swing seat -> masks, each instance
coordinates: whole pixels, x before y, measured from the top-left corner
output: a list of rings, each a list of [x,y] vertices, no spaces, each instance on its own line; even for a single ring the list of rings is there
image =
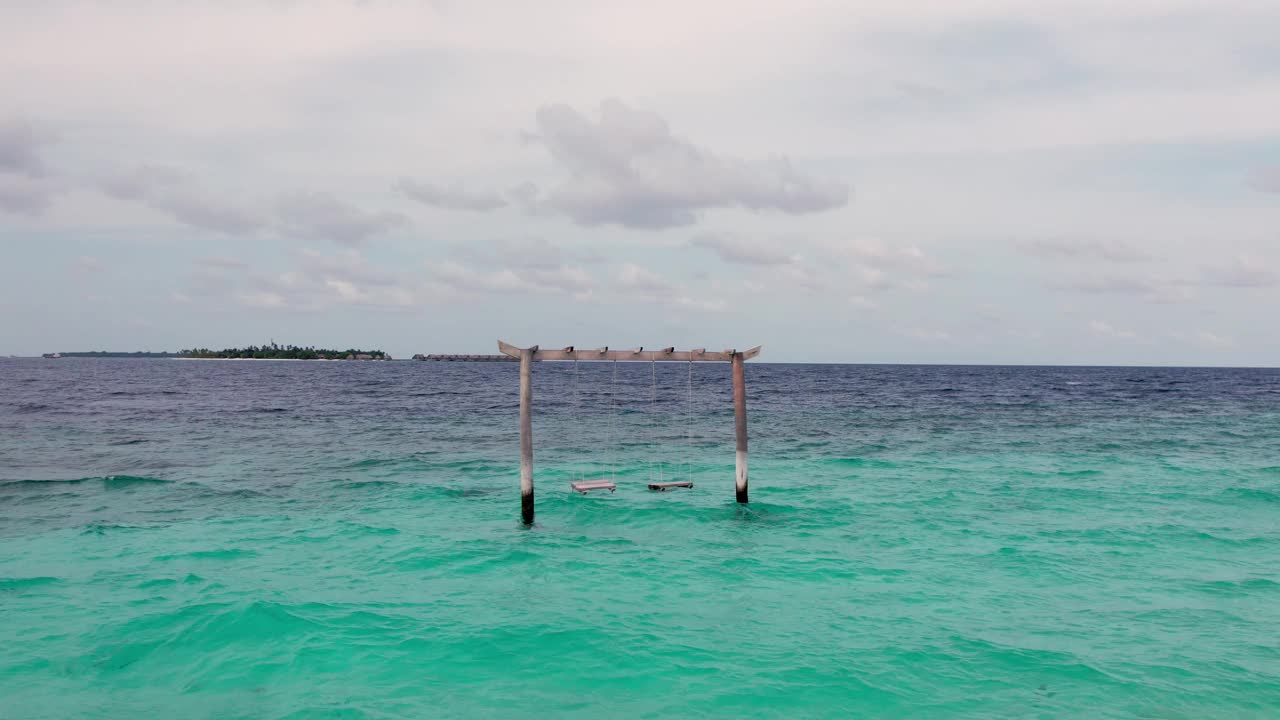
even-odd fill
[[[585,494],[592,490],[602,490],[606,489],[613,493],[616,489],[616,484],[608,480],[600,479],[596,480],[588,480],[572,482],[570,484],[573,490],[582,494]]]
[[[647,484],[650,490],[665,492],[667,489],[674,488],[693,488],[693,482],[687,480],[685,481],[676,481],[652,483]]]

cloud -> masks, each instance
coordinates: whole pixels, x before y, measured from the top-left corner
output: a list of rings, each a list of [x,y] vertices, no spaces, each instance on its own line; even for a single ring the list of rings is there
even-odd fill
[[[1251,174],[1248,180],[1248,185],[1259,192],[1280,194],[1280,166],[1271,166],[1273,167],[1262,168],[1257,170]]]
[[[579,267],[573,266],[503,268],[495,269],[478,269],[453,261],[431,264],[429,271],[433,279],[450,287],[455,294],[469,296],[482,292],[492,292],[522,294],[560,293],[582,298],[590,295],[595,285],[591,275]]]
[[[620,287],[629,290],[636,291],[646,294],[661,294],[670,292],[673,288],[671,284],[649,269],[635,263],[627,262],[622,265],[617,273],[617,279]]]
[[[107,177],[97,184],[103,192],[118,199],[138,202],[189,226],[234,236],[249,236],[265,232],[302,239],[320,239],[347,246],[361,245],[373,237],[408,224],[408,218],[401,213],[364,211],[329,193],[306,191],[282,193],[273,204],[236,202],[207,191],[192,175],[178,168],[160,165],[142,165],[130,171]]]
[[[276,211],[278,222],[276,229],[280,234],[307,239],[316,238],[328,240],[341,245],[356,246],[364,243],[372,237],[408,225],[408,218],[400,213],[363,211],[327,193],[303,191],[283,195],[277,200]]]
[[[1084,261],[1101,260],[1120,263],[1141,262],[1153,259],[1150,254],[1135,248],[1125,242],[1119,241],[1104,243],[1093,241],[1076,241],[1044,239],[1022,242],[1018,247],[1026,254],[1049,260],[1077,260]]]
[[[248,264],[238,259],[220,256],[206,256],[196,260],[197,265],[223,270],[235,270],[240,271],[248,269]]]
[[[1155,295],[1161,293],[1162,287],[1156,283],[1142,278],[1118,275],[1107,275],[1094,277],[1057,281],[1049,284],[1050,288],[1095,294]]]
[[[827,240],[820,243],[820,248],[835,259],[851,261],[857,264],[883,270],[897,270],[924,277],[942,277],[947,273],[940,263],[915,245],[894,245],[878,238],[841,238],[833,240]]]
[[[285,271],[264,271],[227,258],[207,257],[196,261],[197,269],[188,275],[174,302],[190,302],[193,297],[200,297],[203,304],[226,301],[246,308],[295,312],[318,312],[343,307],[396,311],[413,311],[448,297],[447,289],[431,280],[425,273],[387,270],[369,263],[359,251],[352,249],[329,254],[306,249],[291,253],[292,261]]]
[[[519,237],[515,238],[502,238],[484,243],[470,243],[456,247],[452,252],[459,260],[487,266],[509,266],[539,269],[553,269],[569,263],[599,263],[602,259],[601,255],[567,251],[558,244],[541,237]]]
[[[86,255],[81,255],[73,262],[72,267],[73,273],[82,277],[99,274],[106,270],[106,266],[99,258]]]
[[[458,183],[447,186],[404,178],[395,184],[395,188],[410,198],[424,205],[448,209],[482,212],[503,208],[511,203],[496,192],[476,191],[468,190]],[[536,195],[536,186],[527,183],[512,189],[511,194],[519,200],[524,200]]]
[[[294,254],[296,267],[281,273],[251,273],[245,287],[237,288],[233,296],[242,306],[297,311],[317,311],[339,306],[354,306],[373,309],[403,311],[417,309],[442,297],[440,289],[419,273],[390,271],[371,265],[358,250],[348,250],[329,255],[310,250],[304,250]]]
[[[54,141],[52,135],[27,122],[15,120],[0,121],[0,209],[10,213],[35,216],[43,212],[62,189],[61,185],[52,178],[42,158],[42,149]]]
[[[162,212],[187,225],[230,235],[251,234],[269,226],[270,217],[264,212],[214,197],[206,192],[186,173],[176,168],[158,165],[142,165],[131,171],[110,177],[100,182],[101,190],[118,199],[136,201]]]
[[[1097,320],[1091,320],[1088,325],[1088,329],[1095,335],[1109,339],[1128,340],[1133,340],[1138,338],[1137,334],[1130,330],[1118,328],[1105,321]]]
[[[615,294],[617,300],[628,302],[638,301],[664,305],[676,308],[701,312],[723,312],[729,305],[723,297],[696,297],[683,292],[679,287],[648,268],[632,262],[625,262],[616,271],[615,280],[609,287],[610,292]]]
[[[844,206],[849,200],[849,187],[841,182],[810,177],[793,166],[785,156],[757,162],[721,157],[673,135],[664,120],[654,113],[633,109],[618,100],[606,100],[601,106],[598,123],[566,105],[543,106],[536,114],[537,137],[569,177],[550,191],[543,204],[564,213],[581,225],[615,224],[635,228],[657,229],[694,224],[701,210],[733,207],[797,214],[812,213]]]
[[[0,209],[10,213],[33,216],[41,213],[48,207],[61,188],[55,183],[46,179],[13,174],[0,173]]]
[[[1280,283],[1280,275],[1270,268],[1271,266],[1255,258],[1244,256],[1237,256],[1228,265],[1204,268],[1203,273],[1204,283],[1215,286],[1230,288],[1260,288],[1273,287]]]
[[[46,176],[47,169],[41,156],[41,149],[54,141],[52,135],[39,129],[30,123],[16,120],[0,121],[0,172],[21,175],[34,178]]]
[[[1191,344],[1214,348],[1229,348],[1234,346],[1234,339],[1207,331],[1203,330],[1189,332],[1175,332],[1171,334],[1174,339]]]
[[[899,328],[896,332],[902,336],[917,340],[928,341],[946,341],[953,338],[950,332],[930,328],[912,327]]]
[[[784,248],[780,247],[782,241],[761,241],[734,235],[719,233],[709,233],[696,236],[689,241],[690,246],[712,250],[724,261],[733,263],[768,266],[788,264],[796,260],[795,256],[788,254]]]

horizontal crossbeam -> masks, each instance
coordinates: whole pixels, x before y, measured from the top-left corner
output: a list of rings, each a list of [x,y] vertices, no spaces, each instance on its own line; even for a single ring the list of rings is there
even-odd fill
[[[740,352],[735,349],[726,349],[722,351],[708,351],[704,349],[677,350],[673,347],[654,349],[637,348],[620,350],[612,350],[608,348],[586,349],[578,349],[572,346],[560,349],[542,349],[537,346],[522,349],[502,341],[498,341],[499,350],[504,354],[518,359],[524,350],[531,350],[533,361],[596,361],[677,362],[730,362],[735,355],[741,355],[745,361],[759,355],[762,345]]]

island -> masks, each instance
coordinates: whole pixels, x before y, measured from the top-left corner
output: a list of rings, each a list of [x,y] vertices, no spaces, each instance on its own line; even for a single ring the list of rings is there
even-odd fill
[[[364,361],[388,361],[392,359],[390,355],[381,350],[366,350],[351,348],[344,350],[324,349],[310,346],[280,345],[273,342],[269,345],[211,350],[206,348],[183,349],[179,354],[180,358],[193,359],[247,359],[270,360],[341,360]]]
[[[128,352],[100,351],[71,352],[49,353],[43,354],[44,358],[68,358],[72,357],[95,358],[171,358],[180,357],[180,353],[162,352],[146,352],[142,351]]]

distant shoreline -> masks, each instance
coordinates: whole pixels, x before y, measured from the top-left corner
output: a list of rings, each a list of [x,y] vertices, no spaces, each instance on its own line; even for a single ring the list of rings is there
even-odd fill
[[[319,358],[306,359],[300,358],[234,358],[212,357],[173,357],[168,359],[184,361],[240,361],[287,362],[389,362],[382,360],[354,360]]]

